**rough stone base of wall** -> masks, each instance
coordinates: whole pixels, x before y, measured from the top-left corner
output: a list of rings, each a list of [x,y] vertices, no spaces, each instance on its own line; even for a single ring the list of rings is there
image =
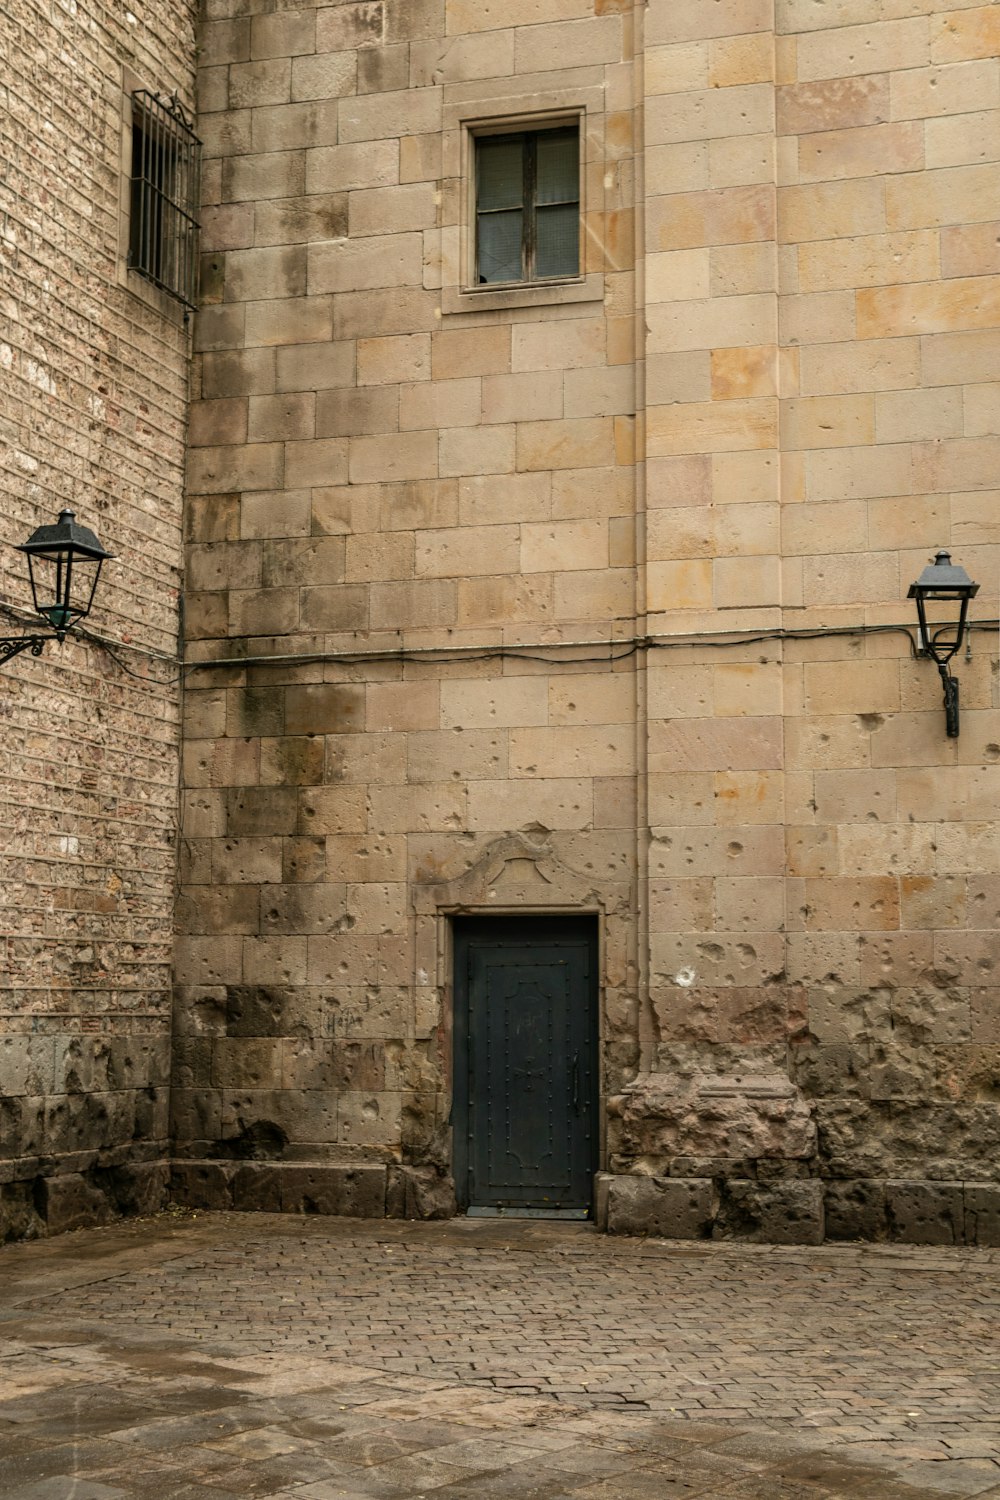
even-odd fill
[[[938,1245],[1000,1246],[1000,1184],[880,1179],[825,1181],[817,1178],[755,1179],[666,1178],[601,1172],[596,1178],[595,1217],[599,1228],[613,1234],[650,1235],[670,1239],[738,1240],[775,1244],[818,1244],[827,1239]],[[214,1210],[301,1213],[364,1218],[445,1219],[457,1214],[453,1183],[432,1169],[382,1164],[160,1161],[101,1167],[0,1183],[0,1243],[106,1224],[122,1217],[154,1213],[168,1204]]]
[[[457,1211],[453,1183],[430,1169],[379,1163],[339,1165],[326,1163],[214,1162],[179,1160],[172,1164],[170,1188],[172,1202],[182,1206],[217,1210],[307,1213],[365,1218],[438,1219],[453,1217]]]
[[[595,1213],[599,1227],[611,1233],[682,1239],[740,1240],[774,1244],[818,1244],[826,1240],[889,1241],[914,1244],[1000,1246],[1000,1183],[983,1183],[863,1179],[830,1182],[815,1178],[794,1178],[762,1181],[750,1179],[666,1178],[619,1174],[598,1174]]]
[[[168,1203],[169,1163],[161,1160],[101,1167],[17,1179],[0,1184],[0,1242],[38,1238],[74,1229],[99,1226],[123,1217],[155,1213]]]

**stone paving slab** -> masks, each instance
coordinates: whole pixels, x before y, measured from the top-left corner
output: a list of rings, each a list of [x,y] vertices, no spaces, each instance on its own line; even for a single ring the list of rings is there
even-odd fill
[[[0,1496],[8,1500],[416,1500],[689,1500],[912,1500],[918,1496],[1000,1496],[1000,1255],[998,1251],[831,1245],[813,1249],[612,1240],[582,1225],[472,1220],[419,1224],[260,1215],[167,1215],[0,1250]]]

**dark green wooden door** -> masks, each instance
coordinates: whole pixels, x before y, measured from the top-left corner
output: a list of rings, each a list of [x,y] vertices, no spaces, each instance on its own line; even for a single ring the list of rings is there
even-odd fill
[[[587,1210],[590,1206],[597,1147],[597,964],[596,923],[584,917],[462,919],[455,922],[455,1101],[454,1126],[456,1184],[460,1203],[469,1208],[545,1211]]]

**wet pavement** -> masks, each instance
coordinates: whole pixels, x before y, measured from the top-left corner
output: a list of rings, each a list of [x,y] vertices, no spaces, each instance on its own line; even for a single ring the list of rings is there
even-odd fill
[[[429,1225],[270,1215],[171,1214],[0,1250],[0,1495],[6,1500],[439,1500],[826,1500],[912,1500],[919,1496],[1000,1496],[1000,1251],[841,1245],[801,1248],[610,1239],[586,1225],[466,1219]]]

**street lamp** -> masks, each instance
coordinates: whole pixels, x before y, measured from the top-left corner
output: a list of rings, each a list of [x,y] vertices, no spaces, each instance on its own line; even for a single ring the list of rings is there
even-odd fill
[[[940,551],[908,590],[908,597],[916,601],[919,626],[919,653],[936,661],[943,685],[947,737],[959,737],[959,683],[948,670],[948,664],[960,648],[965,633],[969,602],[980,589],[961,566],[954,565],[948,552]],[[938,610],[928,619],[928,605],[958,606],[957,617],[955,608]]]
[[[29,574],[35,611],[50,627],[52,633],[0,638],[0,665],[26,649],[39,657],[47,640],[62,641],[67,631],[89,614],[103,561],[113,556],[105,550],[92,530],[76,523],[73,510],[63,509],[56,523],[38,527],[17,549],[27,555]]]

